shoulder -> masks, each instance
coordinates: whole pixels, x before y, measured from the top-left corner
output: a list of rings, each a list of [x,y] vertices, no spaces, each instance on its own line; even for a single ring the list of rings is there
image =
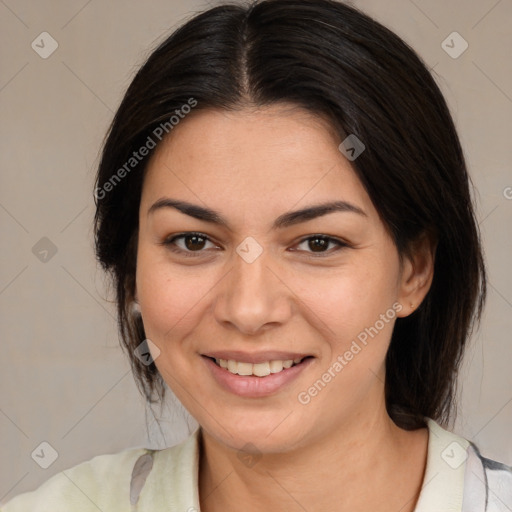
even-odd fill
[[[493,512],[512,511],[512,467],[482,456],[477,446],[473,442],[445,429],[430,418],[426,418],[429,430],[429,440],[426,469],[424,483],[415,512],[429,512],[433,510],[449,510],[467,512]]]
[[[73,510],[74,512],[105,511],[116,511],[126,510],[130,503],[130,485],[134,468],[138,459],[152,451],[144,448],[135,448],[112,454],[100,455],[54,475],[34,491],[24,493],[15,497],[0,508],[0,512],[19,512],[23,511],[42,512],[56,512]]]
[[[468,458],[466,467],[465,490],[465,499],[467,495],[467,503],[473,503],[478,502],[482,503],[482,510],[489,512],[499,512],[505,510],[512,510],[512,466],[484,457],[474,443],[470,443],[468,450]]]
[[[199,501],[197,480],[198,470],[200,429],[197,430],[179,444],[160,450],[153,450],[146,448],[129,449],[115,454],[101,455],[56,474],[34,491],[19,495],[0,507],[0,512],[99,512],[125,512],[135,507],[142,512],[153,512],[157,510],[167,510],[171,504],[177,510],[199,509]]]

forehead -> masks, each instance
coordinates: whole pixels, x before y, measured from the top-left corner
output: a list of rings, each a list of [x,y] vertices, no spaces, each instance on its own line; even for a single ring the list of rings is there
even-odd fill
[[[372,209],[371,201],[350,163],[338,149],[341,139],[326,120],[295,106],[280,105],[264,108],[233,111],[207,109],[195,111],[179,123],[157,148],[148,165],[143,190],[143,203],[156,200],[165,194],[198,203],[198,199],[219,210],[232,205],[247,209],[268,209],[271,205],[283,209],[325,200],[349,200],[367,211]]]

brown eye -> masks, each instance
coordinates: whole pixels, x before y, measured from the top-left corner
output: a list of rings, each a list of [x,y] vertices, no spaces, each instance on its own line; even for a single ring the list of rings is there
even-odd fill
[[[198,235],[187,235],[183,237],[184,242],[187,249],[193,251],[203,249],[206,241],[207,240],[203,237]]]
[[[204,253],[206,253],[205,248],[206,244],[210,243],[212,248],[216,247],[207,236],[201,233],[196,233],[193,232],[189,233],[183,233],[179,235],[173,236],[167,239],[160,244],[167,247],[172,251],[185,256],[200,256]]]
[[[314,253],[315,252],[324,252],[324,251],[328,246],[330,242],[326,239],[324,238],[316,237],[314,238],[310,238],[308,241],[308,247],[312,249]]]
[[[334,252],[336,252],[344,247],[349,247],[349,245],[335,238],[324,235],[316,235],[303,239],[298,245],[307,244],[306,248],[306,252],[319,254],[320,255],[324,254],[329,255]],[[331,244],[338,248],[335,250],[327,250]]]

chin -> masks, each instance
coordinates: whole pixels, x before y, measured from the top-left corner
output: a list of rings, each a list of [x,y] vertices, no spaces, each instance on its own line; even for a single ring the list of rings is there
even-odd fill
[[[242,450],[257,453],[278,453],[288,451],[301,444],[302,437],[304,433],[304,424],[300,428],[296,423],[296,418],[292,419],[294,415],[291,411],[279,411],[278,413],[268,414],[251,413],[229,416],[230,423],[221,425],[209,419],[206,423],[202,423],[204,430],[219,442],[230,447],[235,450]]]

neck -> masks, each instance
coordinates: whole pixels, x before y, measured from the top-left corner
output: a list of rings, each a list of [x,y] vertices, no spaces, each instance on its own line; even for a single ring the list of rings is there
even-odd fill
[[[266,510],[328,511],[397,510],[404,512],[413,511],[423,480],[427,451],[428,433],[426,429],[408,432],[396,426],[389,416],[383,400],[379,407],[363,417],[360,415],[304,447],[287,453],[266,453],[254,459],[252,464],[240,458],[237,452],[219,442],[202,430],[201,435],[201,452],[199,474],[199,489],[201,500],[201,512],[229,511],[243,503],[247,512]]]

